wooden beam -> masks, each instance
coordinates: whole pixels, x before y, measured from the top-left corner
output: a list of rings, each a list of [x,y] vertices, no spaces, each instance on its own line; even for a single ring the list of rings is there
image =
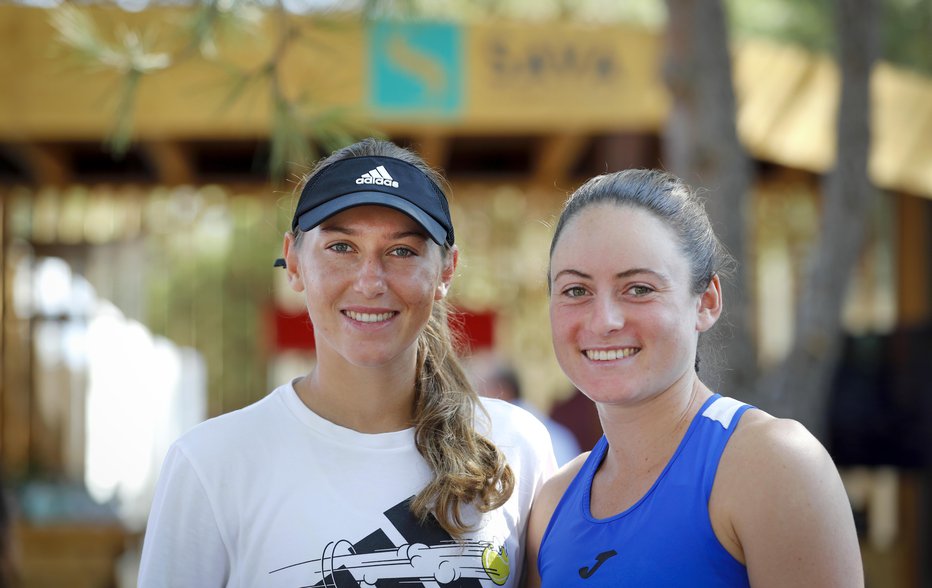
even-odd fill
[[[73,177],[72,163],[67,149],[65,147],[33,143],[19,145],[12,148],[14,156],[21,160],[27,169],[29,174],[37,185],[63,187],[70,183]]]
[[[196,179],[196,173],[191,161],[191,156],[188,149],[177,141],[158,140],[156,141],[148,141],[142,144],[142,150],[153,165],[160,183],[170,186],[175,186],[194,183]]]
[[[578,161],[581,152],[588,142],[588,136],[576,134],[561,134],[546,138],[540,148],[532,175],[532,184],[549,187],[558,186],[556,187],[567,186],[573,169]]]
[[[447,135],[439,133],[426,133],[417,136],[412,143],[416,150],[428,164],[435,168],[442,170],[446,169],[448,163],[450,150],[450,139]]]

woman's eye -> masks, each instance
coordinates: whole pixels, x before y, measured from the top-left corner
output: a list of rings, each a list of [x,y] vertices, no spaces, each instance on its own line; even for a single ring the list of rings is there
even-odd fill
[[[415,255],[415,253],[412,249],[405,247],[398,247],[393,249],[390,254],[397,257],[405,258],[410,257]]]
[[[349,244],[345,243],[334,243],[327,248],[338,253],[347,253],[351,251]]]
[[[640,285],[634,285],[629,290],[634,296],[639,297],[645,296],[653,292],[654,290],[648,286]]]
[[[587,291],[585,288],[576,286],[565,289],[563,293],[566,296],[572,298],[580,297],[586,295]]]

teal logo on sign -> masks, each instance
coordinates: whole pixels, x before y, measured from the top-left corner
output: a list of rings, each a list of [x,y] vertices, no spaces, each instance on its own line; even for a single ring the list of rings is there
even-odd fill
[[[400,23],[378,22],[371,25],[369,31],[370,103],[375,112],[386,114],[444,116],[457,116],[462,109],[463,96],[462,37],[459,27],[452,24],[430,23]]]

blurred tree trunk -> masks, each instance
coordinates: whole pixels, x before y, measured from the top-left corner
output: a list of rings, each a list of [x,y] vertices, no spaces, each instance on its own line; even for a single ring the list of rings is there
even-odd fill
[[[726,314],[719,323],[720,334],[710,336],[721,339],[721,344],[712,346],[709,335],[701,337],[702,376],[715,389],[725,394],[748,399],[757,375],[749,286],[752,282],[748,257],[747,222],[749,218],[751,171],[750,160],[738,139],[735,122],[736,109],[726,21],[720,0],[667,0],[668,20],[666,47],[665,77],[673,99],[669,120],[664,133],[664,167],[698,188],[707,190],[706,206],[717,234],[737,262],[739,271],[723,282]]]
[[[837,115],[836,165],[823,180],[820,229],[809,257],[798,305],[793,349],[784,364],[767,376],[760,388],[769,397],[786,397],[782,404],[788,411],[787,416],[800,420],[817,436],[823,437],[826,430],[827,403],[834,371],[840,356],[843,331],[841,311],[851,277],[865,246],[874,191],[868,175],[870,144],[870,75],[878,54],[878,20],[880,16],[876,0],[835,0],[835,26],[838,50],[837,59],[841,80],[840,100]]]
[[[667,168],[697,187],[708,189],[707,208],[719,237],[738,262],[738,272],[724,283],[726,313],[716,364],[722,366],[710,381],[716,389],[757,405],[779,416],[795,418],[824,440],[827,402],[842,343],[841,308],[850,279],[864,246],[872,190],[868,176],[868,158],[870,142],[869,78],[877,47],[875,31],[878,14],[874,0],[836,0],[836,25],[842,86],[837,122],[837,158],[835,167],[823,182],[821,229],[809,257],[797,307],[794,346],[785,362],[767,374],[759,374],[750,293],[753,280],[748,231],[751,176],[750,160],[737,138],[736,112],[725,14],[720,0],[667,0],[668,19],[666,79],[674,101],[664,139],[664,162]],[[701,353],[707,358],[713,350],[706,342]]]

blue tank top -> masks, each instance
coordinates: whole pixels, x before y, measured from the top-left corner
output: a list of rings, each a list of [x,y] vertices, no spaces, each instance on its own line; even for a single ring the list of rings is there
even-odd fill
[[[538,559],[543,588],[595,587],[749,587],[747,569],[720,544],[711,526],[708,504],[720,457],[741,416],[751,406],[716,394],[706,401],[691,423],[677,449],[654,484],[641,499],[625,511],[605,519],[593,518],[590,508],[590,492],[593,478],[609,446],[603,435],[559,502],[542,539]]]

